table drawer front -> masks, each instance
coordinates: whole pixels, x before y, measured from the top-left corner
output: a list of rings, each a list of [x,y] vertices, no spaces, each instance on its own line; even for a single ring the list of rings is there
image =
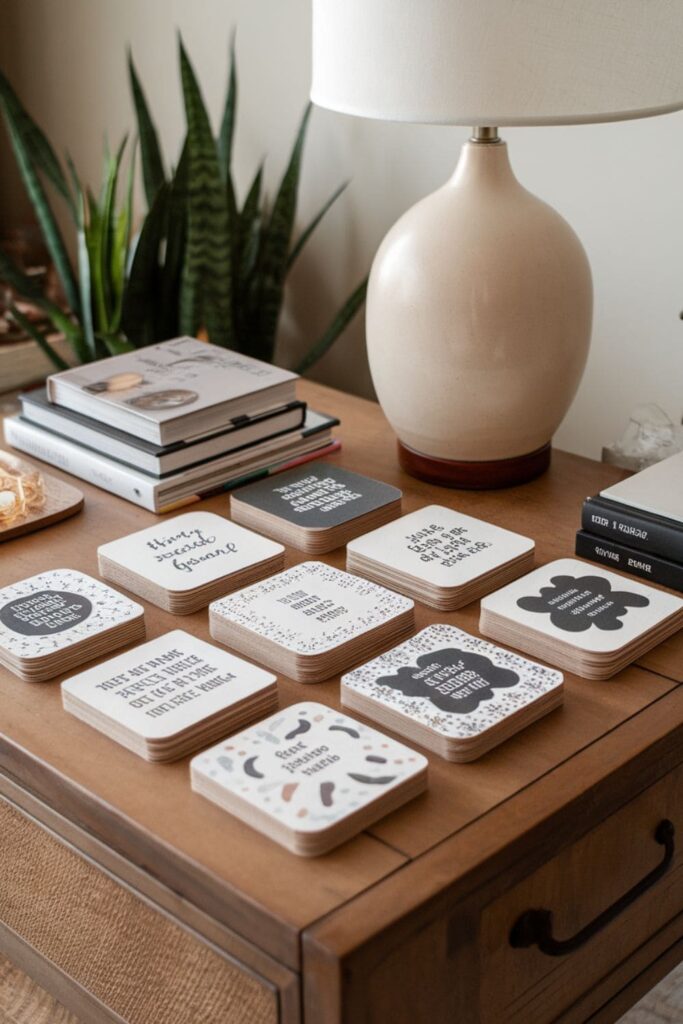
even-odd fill
[[[278,998],[275,988],[201,940],[76,853],[0,797],[0,918],[3,924],[37,952],[129,1024],[197,1024],[230,1024],[244,1021],[253,1024],[275,1024],[279,1021]]]
[[[683,909],[683,767],[672,772],[484,909],[480,921],[481,1024],[527,1024],[531,1019],[537,1024],[553,1021],[585,991],[596,984]],[[549,931],[553,940],[577,939],[576,947],[565,952],[549,943],[547,952],[541,952],[533,934],[527,935],[525,948],[514,948],[510,932],[526,911],[541,909],[553,912]],[[667,819],[674,824],[673,855],[664,826],[654,838],[659,824]],[[603,924],[597,935],[585,937],[585,931],[593,922]],[[624,897],[635,888],[630,904]],[[604,913],[613,907],[614,917]]]

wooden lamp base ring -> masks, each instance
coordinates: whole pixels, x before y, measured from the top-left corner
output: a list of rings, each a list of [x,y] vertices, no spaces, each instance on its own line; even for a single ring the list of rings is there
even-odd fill
[[[506,459],[487,461],[457,461],[438,458],[419,453],[398,440],[399,465],[410,475],[430,483],[453,488],[485,490],[509,487],[528,482],[547,471],[551,460],[551,446],[550,442],[530,453]]]

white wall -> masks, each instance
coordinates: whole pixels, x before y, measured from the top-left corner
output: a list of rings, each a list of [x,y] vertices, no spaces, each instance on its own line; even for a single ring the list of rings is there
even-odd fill
[[[133,123],[125,71],[125,47],[130,43],[156,115],[167,154],[176,154],[182,130],[182,110],[177,75],[175,29],[179,27],[196,66],[214,119],[218,117],[224,91],[230,27],[237,25],[241,93],[236,156],[238,181],[243,188],[259,160],[267,153],[267,179],[272,188],[281,172],[307,95],[310,70],[310,0],[43,0],[0,0],[0,62],[60,149],[68,149],[84,174],[97,181],[104,130],[113,142]],[[564,447],[593,457],[622,430],[632,408],[641,401],[656,401],[677,421],[683,408],[683,266],[683,112],[665,118],[603,126],[507,130],[513,166],[524,185],[551,203],[571,222],[583,240],[593,265],[596,305],[592,353],[580,392],[555,441]],[[368,267],[381,237],[402,211],[449,176],[466,130],[373,123],[315,110],[304,163],[300,219],[303,224],[340,180],[352,177],[352,185],[316,237],[293,277],[283,343],[291,353],[303,351]],[[368,395],[371,387],[363,346],[361,322],[316,369],[316,377]],[[23,214],[5,153],[0,153],[0,222],[8,224]]]

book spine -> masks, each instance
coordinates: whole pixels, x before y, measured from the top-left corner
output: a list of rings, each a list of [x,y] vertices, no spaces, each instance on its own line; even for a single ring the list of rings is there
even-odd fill
[[[632,546],[642,551],[674,561],[683,563],[683,528],[639,516],[638,511],[625,506],[623,510],[614,508],[612,504],[608,507],[589,498],[583,503],[581,525],[583,530],[628,547]]]
[[[672,589],[683,593],[683,567],[654,555],[593,535],[582,530],[577,532],[575,551],[576,555],[589,560]]]
[[[80,449],[45,431],[22,422],[19,418],[11,417],[4,421],[5,440],[11,446],[53,466],[151,511],[157,512],[155,489],[153,483],[131,474],[124,468],[103,463],[100,457],[86,449]]]

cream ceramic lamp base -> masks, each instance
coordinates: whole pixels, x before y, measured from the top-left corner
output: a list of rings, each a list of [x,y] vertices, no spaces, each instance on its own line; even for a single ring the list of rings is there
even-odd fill
[[[470,487],[506,486],[533,478],[549,465],[551,437],[567,412],[579,384],[588,354],[592,316],[592,281],[587,257],[576,234],[557,212],[522,187],[512,173],[505,143],[494,138],[465,143],[455,174],[447,184],[409,210],[386,235],[373,264],[367,297],[367,336],[370,367],[379,400],[397,435],[402,466],[414,475],[451,486]]]

